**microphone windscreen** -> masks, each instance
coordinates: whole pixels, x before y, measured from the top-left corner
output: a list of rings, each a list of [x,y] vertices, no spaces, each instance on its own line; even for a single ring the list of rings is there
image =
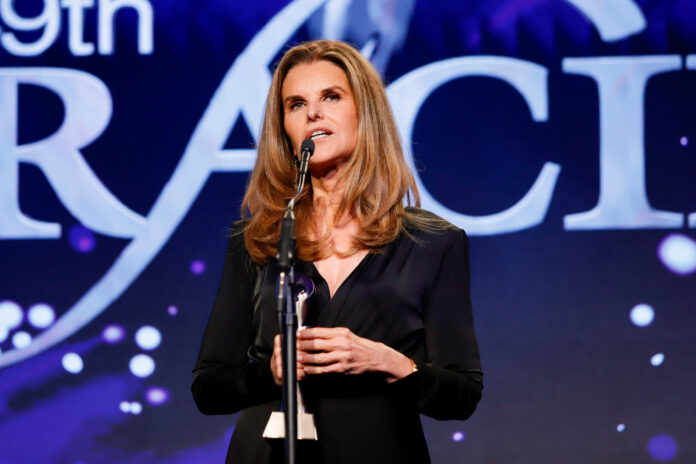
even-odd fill
[[[303,141],[301,145],[301,153],[303,153],[306,151],[308,152],[310,157],[313,154],[315,147],[314,141],[309,138],[304,140]]]

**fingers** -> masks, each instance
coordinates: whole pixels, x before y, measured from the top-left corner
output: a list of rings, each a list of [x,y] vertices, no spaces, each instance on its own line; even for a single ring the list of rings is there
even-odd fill
[[[315,365],[324,365],[342,362],[346,363],[350,361],[350,356],[346,352],[340,351],[332,351],[328,352],[313,353],[303,352],[301,354],[301,361],[304,366]]]
[[[311,328],[306,328],[302,330],[298,331],[297,336],[298,340],[315,339],[319,338],[328,339],[334,338],[340,336],[348,336],[353,334],[348,328],[342,327],[327,328],[325,327],[313,327]]]
[[[281,339],[280,335],[276,335],[274,339],[274,347],[272,356],[271,361],[271,370],[273,375],[274,381],[277,385],[282,385],[282,358]]]
[[[374,343],[356,336],[349,329],[341,327],[335,328],[314,327],[297,331],[297,379],[301,380],[310,374],[341,373],[359,374],[374,368]],[[282,359],[281,336],[277,335],[274,339],[274,348],[271,362],[274,379],[277,385],[282,385]]]
[[[281,339],[281,335],[276,335],[274,339],[274,344],[273,353],[271,359],[271,369],[274,381],[278,386],[282,385],[283,373],[282,354]],[[302,380],[306,375],[302,364],[299,360],[300,356],[298,356],[297,369],[297,380]]]
[[[347,328],[313,328],[309,329],[305,329],[299,332],[297,344],[299,350],[304,351],[324,351],[341,350],[350,351],[352,348],[357,337]]]

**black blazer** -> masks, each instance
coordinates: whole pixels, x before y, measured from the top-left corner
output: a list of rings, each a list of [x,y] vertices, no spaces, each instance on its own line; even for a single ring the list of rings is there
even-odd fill
[[[330,299],[327,285],[312,263],[299,262],[295,270],[312,278],[317,288],[310,301],[307,325],[348,328],[357,335],[387,344],[416,361],[419,371],[388,385],[381,374],[344,375],[330,374],[311,376],[301,382],[303,397],[317,424],[318,443],[301,443],[299,463],[430,463],[418,413],[440,419],[466,419],[472,414],[481,396],[482,375],[470,304],[468,242],[465,232],[454,227],[439,231],[426,231],[407,226],[407,231],[377,253],[369,253]],[[229,414],[242,410],[232,437],[226,462],[238,464],[282,462],[282,443],[272,443],[262,438],[262,432],[272,411],[279,410],[281,390],[273,381],[270,365],[274,336],[278,333],[275,293],[276,266],[274,260],[259,268],[253,263],[244,245],[242,223],[234,226],[228,246],[222,278],[194,371],[192,390],[197,407],[205,414]]]

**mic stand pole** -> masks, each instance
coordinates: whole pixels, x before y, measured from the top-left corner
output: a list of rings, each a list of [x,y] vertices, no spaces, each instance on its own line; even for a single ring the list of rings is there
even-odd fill
[[[283,366],[282,387],[282,400],[284,405],[285,433],[285,464],[297,464],[297,417],[298,411],[297,396],[296,345],[297,315],[291,291],[294,285],[294,271],[293,267],[295,242],[294,234],[295,230],[294,205],[304,186],[305,180],[305,173],[299,173],[297,194],[290,201],[281,222],[281,230],[278,245],[278,265],[279,271],[277,283],[278,292],[277,305],[280,326],[282,337],[282,362]]]

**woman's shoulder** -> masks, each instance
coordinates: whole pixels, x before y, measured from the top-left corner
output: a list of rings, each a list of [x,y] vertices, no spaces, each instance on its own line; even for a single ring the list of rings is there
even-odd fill
[[[458,241],[462,240],[468,243],[468,239],[466,235],[465,231],[441,217],[429,211],[423,209],[412,207],[407,207],[404,214],[403,227],[404,235],[418,244],[422,244],[429,248],[433,246],[448,248]]]
[[[249,221],[243,219],[234,222],[227,228],[228,238],[228,245],[227,254],[238,256],[244,259],[250,259],[250,256],[246,247],[244,233],[247,225]]]
[[[239,219],[241,220],[234,221],[228,228],[230,238],[241,236],[243,238],[244,231],[249,222],[249,219]]]

